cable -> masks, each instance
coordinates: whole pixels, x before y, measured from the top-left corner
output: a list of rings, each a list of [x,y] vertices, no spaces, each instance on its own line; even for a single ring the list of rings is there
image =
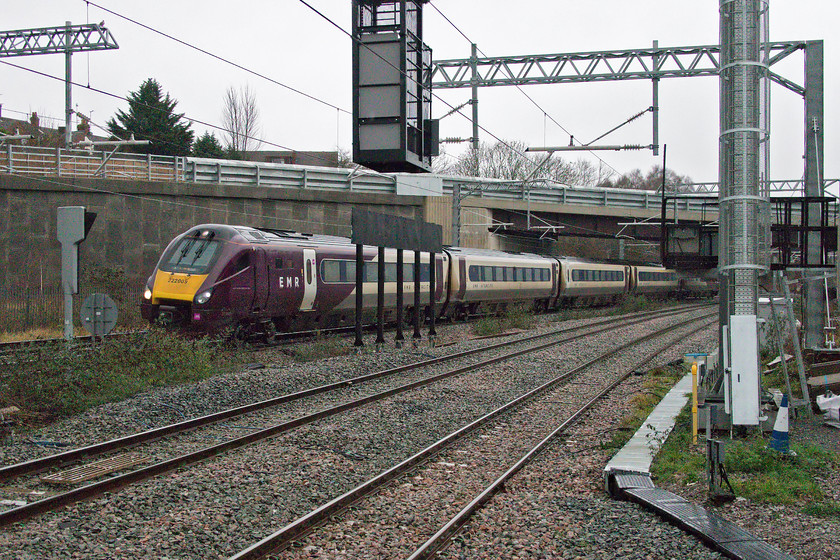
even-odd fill
[[[132,101],[125,97],[103,90],[89,86],[85,86],[76,82],[71,81],[70,84],[87,89],[91,91],[123,101],[136,104],[152,110],[161,111],[163,110],[138,101]],[[65,78],[55,76],[42,72],[5,61],[0,59],[0,63],[44,77],[65,83]],[[190,122],[200,124],[207,127],[212,128],[221,132],[228,132],[224,127],[216,125],[194,118],[184,115],[181,116]],[[246,135],[246,138],[259,141],[265,144],[290,151],[297,151],[290,147],[269,141]],[[330,164],[334,162],[326,158],[312,155],[314,159],[318,159]],[[172,142],[158,140],[158,142],[175,146],[176,144]]]
[[[574,139],[574,135],[562,125],[551,115],[544,109],[518,84],[514,84],[517,89],[549,119],[562,130],[567,134]],[[465,33],[433,3],[429,0],[429,5],[440,15],[462,36],[471,44],[475,44],[478,52],[486,58],[489,58]],[[611,169],[617,174],[621,175],[621,173],[595,153],[591,151],[588,152],[605,165]],[[583,145],[579,140],[578,144]]]
[[[409,186],[416,190],[420,190],[433,194],[439,193],[429,188],[408,183],[400,182],[399,178],[395,176],[394,177],[365,168],[365,173],[368,174],[387,177],[394,180],[395,186],[400,185]],[[54,76],[35,70],[23,67],[0,59],[0,63],[58,81],[65,82],[64,78]],[[133,103],[125,97],[92,87],[79,84],[71,81],[71,84],[79,87],[83,87],[97,93],[131,103]],[[224,128],[201,120],[182,115],[187,120],[224,132],[227,132]],[[246,138],[260,141],[265,144],[293,152],[297,151],[290,147],[246,135]],[[312,154],[313,159],[320,160],[331,166],[335,163],[328,158]],[[162,109],[139,102],[134,103],[156,111],[162,111]],[[179,146],[173,142],[164,140],[158,140],[159,143],[168,144],[174,146]],[[102,126],[97,124],[98,127],[105,130]],[[357,170],[362,166],[357,166]]]
[[[182,40],[121,14],[104,7],[92,1],[84,0],[88,5],[92,5],[103,11],[130,22],[147,30],[162,36],[194,50],[237,68],[279,86],[312,100],[352,116],[351,112],[319,98],[290,86],[251,69]]]
[[[406,78],[415,84],[422,86],[423,85],[386,59],[367,45],[363,43],[331,19],[305,0],[299,0],[299,1],[342,33],[348,36],[352,41],[357,43]],[[479,124],[478,128],[499,142],[524,158],[529,162],[536,165],[526,154],[516,149],[507,142],[503,140]],[[430,89],[430,95],[438,100],[461,116],[470,121],[471,118],[463,113]]]

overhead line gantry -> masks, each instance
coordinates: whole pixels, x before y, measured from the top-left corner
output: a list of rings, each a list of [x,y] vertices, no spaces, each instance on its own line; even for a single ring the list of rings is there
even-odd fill
[[[104,22],[99,24],[72,25],[70,21],[63,26],[5,31],[0,32],[0,57],[10,57],[65,53],[65,145],[69,148],[72,140],[72,62],[72,53],[119,49],[119,46],[110,31],[104,26]]]

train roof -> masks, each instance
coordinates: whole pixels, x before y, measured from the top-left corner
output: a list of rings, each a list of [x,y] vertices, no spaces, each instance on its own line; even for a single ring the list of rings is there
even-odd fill
[[[541,255],[532,253],[518,252],[511,252],[486,249],[480,249],[457,247],[445,247],[446,251],[454,255],[475,256],[479,256],[499,258],[514,258],[518,257],[525,258],[529,258],[552,259],[553,257],[545,255]]]

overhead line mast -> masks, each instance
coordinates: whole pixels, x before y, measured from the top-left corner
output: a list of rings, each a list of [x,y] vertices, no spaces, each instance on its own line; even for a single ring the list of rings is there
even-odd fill
[[[93,24],[73,25],[69,21],[62,27],[36,28],[0,32],[0,57],[10,57],[65,53],[65,146],[69,148],[72,141],[72,53],[77,52],[84,52],[119,49],[119,46],[109,30],[102,24]]]

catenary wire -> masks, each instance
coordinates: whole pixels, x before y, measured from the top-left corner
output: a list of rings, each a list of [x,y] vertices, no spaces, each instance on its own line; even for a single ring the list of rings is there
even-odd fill
[[[70,84],[113,98],[130,103],[134,103],[152,110],[162,111],[160,108],[154,107],[142,102],[130,100],[126,97],[94,87],[85,85],[71,81]],[[57,81],[66,82],[65,78],[55,76],[29,68],[24,67],[1,59],[0,63],[44,77],[52,79]],[[212,128],[221,132],[226,132],[226,128],[199,119],[183,115],[183,118],[193,123],[197,123],[207,127]],[[265,144],[286,150],[293,151],[297,151],[292,148],[281,144],[261,139],[251,136],[245,135],[246,138],[259,141]],[[325,162],[333,163],[325,157],[312,156],[316,159],[319,159]],[[160,142],[175,145],[164,140]]]
[[[306,0],[298,0],[303,4],[331,25],[350,38],[352,42],[357,42],[361,47],[365,48],[372,54],[384,62],[403,76],[418,85],[417,81],[378,53],[360,41],[337,23],[313,6]],[[481,125],[478,125],[478,128],[531,163],[537,165],[525,154],[514,147]],[[471,121],[471,117],[467,116],[458,109],[430,89],[430,95],[437,99],[457,114],[466,119]]]
[[[574,135],[560,123],[538,103],[518,84],[514,84],[519,91],[550,120],[574,140]],[[428,4],[442,17],[463,37],[471,44],[475,44],[478,52],[486,58],[489,58],[462,30],[431,1]],[[615,168],[592,151],[588,152],[605,165],[614,171],[616,174],[621,175]],[[583,145],[580,141],[576,143]]]
[[[357,40],[339,25],[304,0],[299,0],[306,6],[350,38],[355,41]],[[480,126],[479,128],[516,153],[534,165],[537,165],[524,154],[485,128]],[[74,85],[81,87],[85,87],[90,90],[95,92],[131,103],[127,98],[101,89],[83,85],[75,82],[70,82]],[[41,72],[4,61],[0,61],[7,65],[59,81],[65,81],[64,79]],[[198,123],[220,131],[225,131],[224,127],[222,127],[194,118],[184,115],[184,117],[191,122]],[[291,147],[264,140],[245,135],[248,138],[261,141],[266,144],[274,146],[286,150],[294,151]],[[407,74],[373,51],[370,51],[410,79],[412,79]],[[433,96],[449,107],[454,108],[448,102],[436,94],[432,93]],[[91,3],[95,6],[106,11],[111,12],[92,1]],[[320,159],[329,163],[333,162],[321,157],[315,156],[316,159]],[[424,190],[431,193],[431,190],[420,186],[419,189]],[[458,111],[461,116],[469,120],[469,117]],[[158,109],[141,103],[139,103],[153,109]],[[149,27],[142,24],[134,22],[144,27]],[[119,17],[124,17],[119,14],[113,13]],[[400,182],[398,178],[394,178],[396,182]],[[380,174],[374,171],[370,171],[374,174]],[[172,39],[181,42],[180,40],[170,37]],[[162,35],[167,36],[165,33],[159,32]],[[212,53],[206,53],[213,57]],[[158,31],[148,28],[156,32]]]
[[[92,1],[84,0],[88,5],[92,5],[101,10],[132,23],[147,30],[162,36],[201,53],[279,86],[314,101],[349,115],[352,114],[350,111],[305,92],[281,82],[263,74],[185,41],[105,7]]]

